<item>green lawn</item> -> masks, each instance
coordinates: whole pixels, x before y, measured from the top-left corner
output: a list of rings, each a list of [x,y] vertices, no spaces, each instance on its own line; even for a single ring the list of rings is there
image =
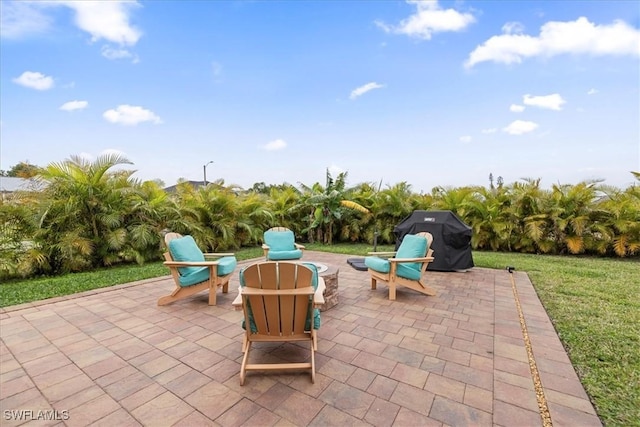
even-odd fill
[[[603,423],[608,426],[640,426],[640,264],[637,259],[630,261],[583,257],[555,256],[540,256],[520,254],[503,254],[483,252],[474,252],[474,259],[477,266],[493,268],[504,268],[508,265],[527,272],[573,364]]]
[[[541,256],[484,252],[473,252],[476,266],[503,269],[508,265],[528,273],[577,371],[603,422],[608,426],[640,426],[640,263],[636,260],[630,261],[582,257]],[[41,278],[0,284],[0,306],[4,307],[143,279],[167,275],[168,269],[159,262],[140,266],[135,265],[112,268],[51,278]],[[367,245],[335,245],[330,247],[316,244],[308,244],[307,249],[351,254],[360,256],[373,249]],[[262,251],[258,248],[239,250],[236,255],[239,260],[251,259],[261,256]],[[379,246],[377,250],[392,250],[391,246]]]

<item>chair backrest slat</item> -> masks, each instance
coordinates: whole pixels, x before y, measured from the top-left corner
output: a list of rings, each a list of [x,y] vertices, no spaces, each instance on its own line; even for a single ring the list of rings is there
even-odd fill
[[[173,232],[168,232],[164,237],[165,246],[168,248],[169,244],[170,241],[177,238],[181,238],[182,236],[181,234]]]
[[[304,334],[305,330],[311,319],[312,312],[310,304],[310,297],[312,293],[312,271],[308,268],[295,263],[279,262],[267,262],[248,267],[244,272],[244,281],[247,288],[271,290],[287,290],[309,288],[309,293],[294,295],[288,294],[282,295],[256,295],[255,290],[245,297],[250,303],[254,325],[259,335],[278,336],[283,337]]]

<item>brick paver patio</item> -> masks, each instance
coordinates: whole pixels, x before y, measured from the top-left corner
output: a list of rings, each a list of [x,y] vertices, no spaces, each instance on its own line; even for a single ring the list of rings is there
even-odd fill
[[[308,251],[303,258],[339,267],[339,304],[322,313],[315,385],[307,373],[267,374],[249,373],[245,386],[238,385],[242,334],[240,313],[231,307],[239,281],[236,271],[229,294],[218,296],[218,306],[208,307],[206,292],[162,308],[156,305],[157,298],[170,292],[174,285],[169,276],[1,310],[0,315],[0,401],[2,426],[19,425],[32,420],[29,425],[178,426],[362,425],[385,426],[537,426],[543,424],[516,300],[520,301],[533,355],[553,426],[598,426],[600,422],[525,272],[513,272],[518,298],[514,296],[510,274],[505,270],[474,269],[463,273],[427,272],[427,280],[439,294],[433,298],[399,287],[397,301],[388,301],[388,288],[382,284],[371,291],[367,272],[354,270],[346,262],[347,256]],[[263,344],[256,352],[263,358],[287,358],[293,353],[304,354],[302,348],[292,345]]]

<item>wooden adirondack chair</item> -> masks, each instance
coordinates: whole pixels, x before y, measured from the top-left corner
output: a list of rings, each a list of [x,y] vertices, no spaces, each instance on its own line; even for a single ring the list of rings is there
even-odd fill
[[[369,256],[365,258],[365,263],[371,276],[371,289],[376,289],[377,281],[379,280],[389,283],[389,300],[396,300],[396,286],[404,286],[427,295],[436,295],[435,290],[423,283],[422,278],[430,262],[434,260],[433,251],[430,247],[433,241],[433,236],[427,232],[422,232],[415,235],[406,235],[403,240],[397,252],[371,252]]]
[[[241,272],[241,286],[234,305],[241,305],[244,312],[244,322],[243,357],[240,374],[240,385],[244,384],[247,370],[295,370],[306,369],[310,370],[312,383],[315,381],[315,352],[317,348],[317,330],[320,325],[320,314],[317,306],[324,304],[323,294],[325,287],[323,279],[318,277],[314,266],[293,262],[261,262],[248,267]],[[310,360],[305,362],[261,363],[250,363],[249,359],[252,343],[257,342],[296,342],[305,341],[309,342]]]
[[[265,232],[263,236],[264,243],[263,243],[262,247],[266,261],[289,260],[294,260],[302,258],[304,246],[295,242],[295,236],[292,230],[285,227],[273,227]]]
[[[233,253],[211,253],[203,254],[191,236],[183,236],[177,233],[166,233],[165,238],[165,244],[168,250],[164,254],[165,260],[164,264],[169,268],[176,286],[171,294],[160,298],[157,302],[159,306],[165,305],[208,289],[209,293],[209,305],[216,305],[216,291],[218,287],[222,288],[223,293],[227,293],[229,280],[238,262]]]

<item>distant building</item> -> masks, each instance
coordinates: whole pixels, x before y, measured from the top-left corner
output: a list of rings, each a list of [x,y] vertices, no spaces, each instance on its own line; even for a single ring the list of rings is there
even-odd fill
[[[164,191],[168,193],[175,193],[178,186],[183,185],[186,183],[191,185],[196,190],[200,188],[200,187],[204,187],[204,182],[202,181],[181,181],[180,183],[164,188]]]
[[[42,188],[42,184],[34,179],[30,179],[11,177],[6,177],[0,176],[0,199],[4,200],[9,197],[13,193],[20,191],[38,191]]]

